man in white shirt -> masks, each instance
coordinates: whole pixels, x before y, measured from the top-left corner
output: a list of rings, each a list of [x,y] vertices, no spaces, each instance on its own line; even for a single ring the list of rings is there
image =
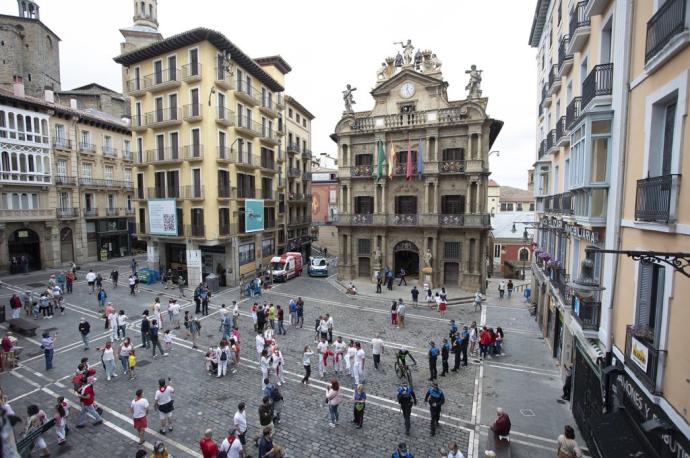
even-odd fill
[[[236,301],[233,301],[232,320],[232,324],[233,328],[239,327],[238,326],[238,322],[240,314],[239,310],[239,306]]]
[[[374,365],[375,369],[379,369],[381,355],[384,351],[384,345],[383,341],[380,337],[380,335],[378,335],[371,341],[372,345],[372,353]]]
[[[171,385],[167,385],[165,379],[161,378],[159,381],[159,389],[156,391],[154,399],[159,413],[160,425],[160,433],[165,435],[165,429],[167,425],[169,433],[173,431],[172,420],[172,413],[174,408],[173,401],[173,397],[174,389]]]
[[[326,314],[326,319],[327,333],[328,337],[327,340],[329,344],[333,344],[333,330],[334,324],[333,317],[328,314]]]
[[[91,270],[86,274],[86,279],[87,283],[91,288],[91,292],[88,294],[93,294],[95,291],[95,286],[96,274]]]
[[[356,349],[352,340],[351,340],[346,351],[345,361],[346,365],[346,369],[348,373],[348,375],[353,376],[354,363],[355,359]]]
[[[256,336],[255,342],[256,344],[256,350],[260,358],[265,346],[265,340],[261,332],[258,332]]]
[[[358,385],[365,380],[364,363],[365,357],[365,353],[361,346],[360,342],[356,342],[355,345],[356,350],[355,357],[355,362],[353,370],[353,374],[355,379],[355,385]]]
[[[132,415],[134,428],[138,431],[139,439],[139,446],[145,443],[145,431],[147,427],[147,418],[149,403],[143,396],[143,390],[139,388],[136,392],[136,398],[131,402],[130,409]]]
[[[460,451],[458,446],[456,442],[452,442],[448,444],[449,451],[447,457],[448,458],[464,458],[464,454]]]
[[[246,444],[246,437],[245,437],[247,429],[246,411],[245,409],[246,407],[244,402],[240,402],[238,405],[238,409],[234,416],[234,424],[235,432],[240,442],[244,445]]]
[[[317,346],[317,351],[319,359],[319,373],[321,378],[323,378],[326,369],[326,365],[324,360],[324,356],[328,350],[328,344],[323,336],[322,336]]]
[[[398,323],[400,328],[404,328],[405,326],[405,316],[406,306],[403,301],[400,297],[399,302],[397,308],[397,315]]]
[[[336,374],[340,374],[343,369],[345,357],[345,353],[347,346],[345,342],[343,342],[342,337],[338,336],[334,345],[334,350],[335,354],[334,359],[334,369]]]
[[[223,440],[218,451],[223,452],[227,452],[227,458],[245,458],[245,453],[243,447],[239,439],[232,435],[233,431],[230,431],[229,435]],[[230,438],[235,438],[230,444]]]

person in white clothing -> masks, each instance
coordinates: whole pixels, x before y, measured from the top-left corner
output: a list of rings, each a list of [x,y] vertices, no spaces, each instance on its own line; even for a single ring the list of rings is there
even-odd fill
[[[137,430],[139,438],[139,445],[143,445],[145,442],[145,431],[147,427],[147,416],[149,407],[149,403],[143,396],[143,390],[139,388],[136,392],[136,396],[130,405],[130,411],[132,415],[133,423],[134,428]]]
[[[323,379],[326,368],[326,362],[324,357],[327,352],[329,347],[325,337],[322,336],[317,346],[318,359],[319,367],[319,375]]]
[[[355,358],[355,362],[353,370],[355,381],[355,385],[359,385],[360,383],[364,382],[365,378],[365,367],[364,369],[365,353],[361,346],[361,345],[358,341],[355,345],[356,351]]]
[[[275,374],[277,385],[280,386],[285,382],[284,377],[283,365],[284,363],[282,352],[276,344],[273,350],[273,369]]]
[[[374,365],[375,369],[379,370],[380,360],[381,356],[384,351],[384,343],[379,334],[371,341],[372,345],[372,353]]]
[[[226,452],[228,458],[245,458],[245,453],[241,441],[233,435],[233,431],[231,430],[226,438],[222,442],[219,449],[220,452]],[[232,442],[229,441],[232,440]]]
[[[117,313],[113,310],[108,316],[109,327],[111,332],[111,342],[119,341],[118,332],[118,317]]]
[[[172,419],[172,412],[174,409],[173,399],[174,389],[171,385],[166,384],[165,378],[161,378],[159,381],[159,388],[155,394],[155,406],[159,413],[160,427],[160,434],[166,434],[165,428],[167,427],[169,432],[173,432]]]
[[[272,365],[272,357],[268,355],[268,350],[264,349],[261,351],[260,367],[262,374],[262,392],[264,387],[263,385],[263,381],[269,378],[269,369]]]
[[[346,353],[345,357],[346,369],[349,376],[353,376],[353,371],[355,359],[356,351],[354,340],[350,340]]]
[[[256,336],[256,350],[260,358],[265,346],[265,340],[262,334],[263,333],[258,332]]]
[[[217,379],[225,375],[226,375],[227,369],[228,360],[230,359],[230,349],[226,340],[224,338],[217,350],[217,358],[218,362],[217,375]]]
[[[238,438],[243,445],[246,444],[247,421],[246,416],[246,407],[244,402],[240,402],[238,405],[238,409],[233,418],[235,432]]]
[[[334,369],[336,374],[340,374],[343,370],[345,357],[345,354],[347,347],[346,343],[343,341],[341,336],[338,336],[334,345],[334,350],[335,354],[334,358]]]
[[[101,351],[101,359],[105,368],[106,376],[107,380],[110,381],[112,377],[116,377],[117,375],[115,372],[116,368],[115,361],[115,357],[114,350],[112,346],[111,342],[106,342],[104,347]],[[101,350],[97,348],[97,351]]]

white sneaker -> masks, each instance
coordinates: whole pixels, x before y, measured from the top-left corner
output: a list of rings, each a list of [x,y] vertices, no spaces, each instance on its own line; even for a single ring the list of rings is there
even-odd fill
[[[113,373],[112,376],[113,377],[117,377],[117,374]]]
[[[169,353],[164,353],[163,355],[164,357],[169,355],[167,354]]]
[[[331,428],[335,428],[337,426],[333,423],[329,423],[329,425]]]

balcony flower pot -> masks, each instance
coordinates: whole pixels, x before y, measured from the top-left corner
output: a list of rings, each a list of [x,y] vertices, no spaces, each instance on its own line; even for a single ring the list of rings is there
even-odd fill
[[[632,332],[633,336],[639,340],[652,344],[654,341],[654,332],[650,327],[646,326],[636,326],[632,328]]]

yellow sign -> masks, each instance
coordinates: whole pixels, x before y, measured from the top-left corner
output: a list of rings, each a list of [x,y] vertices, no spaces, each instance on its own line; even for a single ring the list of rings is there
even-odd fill
[[[108,250],[106,249],[101,249],[100,252],[100,260],[103,261],[107,261],[108,259]]]
[[[634,337],[632,337],[631,346],[631,352],[630,357],[632,361],[646,373],[647,372],[649,352],[648,348],[642,343]]]

